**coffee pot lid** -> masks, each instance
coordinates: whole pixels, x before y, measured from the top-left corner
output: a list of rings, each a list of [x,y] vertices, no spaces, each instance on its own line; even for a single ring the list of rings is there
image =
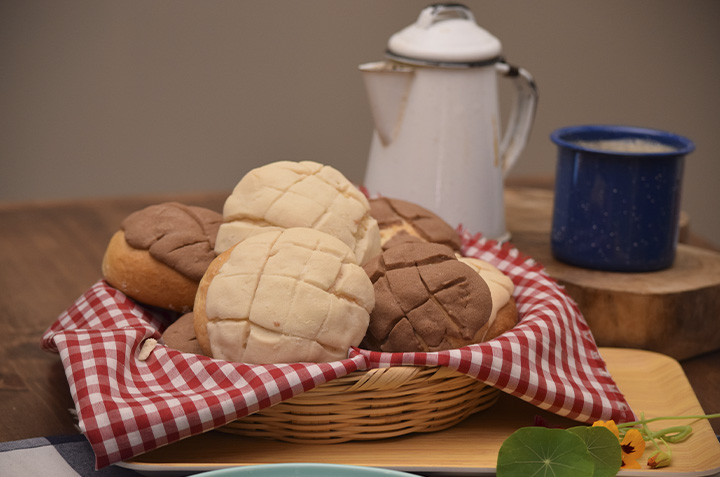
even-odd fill
[[[434,4],[423,9],[416,22],[408,26],[391,36],[388,43],[388,56],[399,61],[426,64],[456,64],[465,65],[497,61],[501,51],[500,41],[484,29],[478,26],[472,13],[465,5],[454,4]]]

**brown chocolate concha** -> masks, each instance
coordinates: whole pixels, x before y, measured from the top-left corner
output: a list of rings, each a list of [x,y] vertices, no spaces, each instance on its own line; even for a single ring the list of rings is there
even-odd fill
[[[222,214],[205,208],[185,205],[175,202],[168,202],[147,207],[131,214],[121,223],[120,228],[112,237],[105,252],[102,265],[103,276],[108,283],[132,298],[145,304],[182,312],[191,311],[199,282],[208,266],[216,256],[214,249],[218,229],[222,221]]]
[[[382,243],[384,249],[389,241],[398,242],[410,237],[414,237],[426,242],[443,244],[450,247],[456,251],[460,251],[461,240],[456,230],[436,214],[421,206],[404,200],[393,198],[382,197],[370,199],[370,213],[377,220]]]
[[[458,260],[453,250],[442,244],[411,242],[393,246],[364,266],[375,290],[376,305],[371,314],[368,330],[361,346],[373,350],[391,352],[411,352],[434,351],[456,348],[480,341],[485,336],[492,310],[491,292],[486,282],[474,269]]]
[[[214,249],[217,233],[223,217],[219,213],[202,207],[188,206],[173,201],[151,206],[131,214],[123,220],[120,227],[125,233],[125,238],[128,244],[137,249],[147,250],[153,258],[182,274],[196,281],[201,279],[209,264],[216,256]]]
[[[162,337],[165,345],[170,348],[186,353],[204,355],[204,353],[196,337],[194,326],[194,314],[191,312],[183,315],[174,322],[163,332]]]

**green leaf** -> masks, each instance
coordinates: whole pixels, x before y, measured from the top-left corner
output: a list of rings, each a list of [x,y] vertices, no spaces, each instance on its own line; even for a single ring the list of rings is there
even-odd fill
[[[562,429],[552,429],[541,427],[525,427],[517,430],[503,442],[498,454],[496,473],[497,477],[593,477],[594,462],[583,440],[575,434]]]
[[[618,438],[608,429],[604,427],[599,427],[577,426],[566,430],[580,437],[585,443],[589,452],[593,459],[595,466],[594,477],[615,477],[619,471],[622,464],[622,452]]]

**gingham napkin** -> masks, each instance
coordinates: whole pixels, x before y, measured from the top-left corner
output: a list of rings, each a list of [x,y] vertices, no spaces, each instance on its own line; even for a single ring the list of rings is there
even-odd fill
[[[42,348],[60,353],[76,408],[80,427],[96,454],[96,467],[101,468],[187,437],[215,428],[357,370],[398,365],[440,365],[462,372],[544,409],[581,422],[612,419],[618,422],[634,420],[635,416],[605,367],[589,328],[576,305],[536,262],[508,244],[502,245],[461,230],[463,241],[463,254],[490,262],[510,277],[515,285],[515,296],[521,321],[514,329],[491,341],[453,350],[428,353],[381,353],[353,348],[345,360],[328,363],[302,363],[267,365],[246,365],[187,354],[158,345],[144,362],[137,358],[144,342],[149,338],[160,339],[161,332],[177,316],[168,312],[141,306],[101,280],[80,297],[43,335]]]

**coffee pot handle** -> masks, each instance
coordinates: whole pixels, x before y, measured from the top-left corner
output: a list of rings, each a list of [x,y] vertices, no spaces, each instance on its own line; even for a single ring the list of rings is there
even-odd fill
[[[500,155],[502,162],[503,174],[504,178],[514,165],[528,140],[534,119],[538,98],[538,93],[536,85],[531,75],[522,68],[513,66],[501,59],[496,64],[497,71],[504,77],[512,79],[516,88],[516,100],[500,145]]]

